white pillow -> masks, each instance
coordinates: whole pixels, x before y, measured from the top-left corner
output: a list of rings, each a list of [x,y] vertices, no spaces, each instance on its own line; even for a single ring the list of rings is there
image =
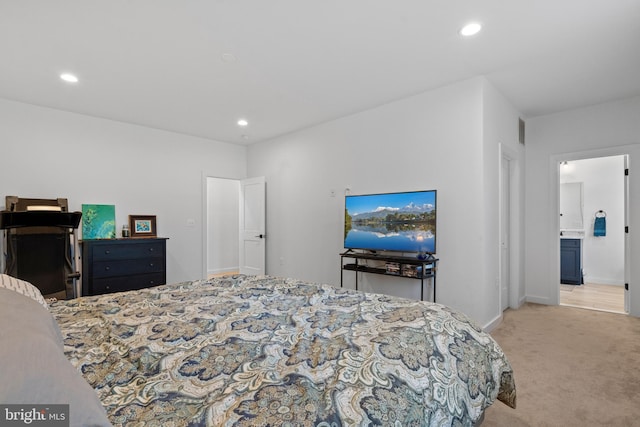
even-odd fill
[[[30,283],[5,274],[0,274],[0,287],[12,290],[29,297],[36,301],[48,309],[48,306],[44,298],[39,289]]]
[[[0,288],[0,360],[2,364],[0,371],[0,405],[13,404],[30,405],[69,404],[69,417],[65,422],[69,427],[104,426],[112,426],[96,393],[86,381],[79,370],[74,367],[65,356],[63,350],[63,339],[56,321],[48,310],[38,307],[37,303],[25,296],[11,290]],[[1,425],[22,425],[28,422],[4,423]],[[57,423],[37,423],[33,425],[52,425]]]

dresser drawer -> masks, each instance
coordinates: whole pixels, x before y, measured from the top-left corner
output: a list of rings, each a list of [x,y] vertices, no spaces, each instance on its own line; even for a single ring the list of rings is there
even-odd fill
[[[141,289],[164,284],[165,280],[165,273],[153,273],[155,274],[131,275],[133,276],[94,279],[90,291],[91,295],[117,292]]]
[[[581,239],[564,238],[562,239],[561,240],[561,247],[567,248],[570,247],[580,247]]]
[[[144,242],[136,242],[132,244],[112,243],[95,245],[92,249],[92,253],[94,261],[109,260],[146,258],[151,256],[164,257],[164,253],[165,243],[161,241],[146,241]]]
[[[108,261],[96,261],[93,265],[93,278],[109,277],[160,272],[164,271],[164,258],[146,258],[141,260],[139,259],[118,260]]]

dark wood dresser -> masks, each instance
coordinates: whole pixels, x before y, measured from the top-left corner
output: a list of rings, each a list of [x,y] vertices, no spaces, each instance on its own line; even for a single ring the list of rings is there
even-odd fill
[[[87,240],[81,241],[82,253],[82,295],[85,296],[139,289],[166,284],[166,238],[127,238],[125,239]]]

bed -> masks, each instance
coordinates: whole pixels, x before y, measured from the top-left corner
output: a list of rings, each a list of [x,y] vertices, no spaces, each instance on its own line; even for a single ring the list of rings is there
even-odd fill
[[[356,291],[286,278],[236,275],[206,281],[202,280],[160,286],[155,288],[54,302],[47,307],[60,329],[64,354],[95,392],[113,425],[159,426],[333,426],[388,425],[405,426],[476,425],[482,418],[484,409],[498,400],[515,408],[515,385],[510,364],[496,342],[461,313],[442,305]]]

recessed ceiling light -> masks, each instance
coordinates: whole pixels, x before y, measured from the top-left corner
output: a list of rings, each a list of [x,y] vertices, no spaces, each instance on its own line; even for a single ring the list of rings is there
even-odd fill
[[[229,63],[234,62],[236,61],[236,57],[233,54],[229,53],[223,53],[221,56],[222,60]]]
[[[60,75],[60,78],[64,81],[70,83],[77,83],[78,81],[78,77],[72,74],[68,73],[64,73]]]
[[[237,123],[239,126],[243,126],[243,127],[248,125],[248,121],[245,119],[239,119],[237,122]]]
[[[476,22],[475,22],[465,25],[460,31],[461,35],[466,37],[471,36],[476,34],[482,29],[482,25]]]

